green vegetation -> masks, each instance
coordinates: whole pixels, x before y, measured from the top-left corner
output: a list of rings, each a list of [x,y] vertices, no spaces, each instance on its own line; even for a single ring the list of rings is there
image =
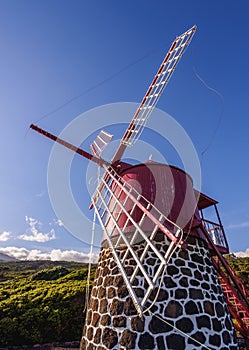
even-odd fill
[[[37,261],[31,262],[23,262],[0,262],[0,347],[16,345],[69,341],[74,340],[80,340],[83,327],[85,314],[84,309],[87,274],[88,274],[88,268],[86,264],[63,262]],[[91,281],[93,278],[95,268],[93,267],[91,274]]]
[[[249,290],[249,258],[245,257],[246,258],[235,258],[237,257],[233,254],[228,254],[230,255],[226,255],[225,257],[229,264],[236,273],[237,277],[238,276],[245,286],[248,292]]]
[[[85,301],[86,284],[88,269],[86,264],[63,262],[39,261],[15,261],[11,262],[0,262],[0,347],[19,345],[80,340],[82,333],[85,315],[84,307]],[[226,256],[229,263],[249,290],[249,258],[236,258],[233,254]],[[93,281],[95,267],[93,267],[91,273],[91,281]]]

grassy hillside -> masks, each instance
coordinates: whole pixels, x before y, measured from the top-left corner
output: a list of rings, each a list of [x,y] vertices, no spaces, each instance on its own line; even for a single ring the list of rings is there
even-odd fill
[[[42,261],[14,261],[12,262],[0,262],[0,348],[5,346],[57,342],[61,342],[75,340],[80,340],[84,322],[85,314],[84,310],[87,274],[87,265],[78,263]],[[227,259],[230,264],[249,290],[249,258],[237,258],[230,254]],[[93,280],[95,267],[93,267],[91,273],[91,280]]]
[[[246,258],[236,258],[236,256],[232,254],[225,256],[229,264],[236,273],[243,283],[248,291],[249,291],[249,258],[245,257]]]
[[[57,341],[62,341],[79,340],[81,336],[84,320],[84,311],[86,284],[88,270],[86,264],[63,262],[36,261],[32,262],[0,262],[0,346],[20,345],[27,344],[45,343]],[[91,276],[93,280],[94,269],[93,267]]]

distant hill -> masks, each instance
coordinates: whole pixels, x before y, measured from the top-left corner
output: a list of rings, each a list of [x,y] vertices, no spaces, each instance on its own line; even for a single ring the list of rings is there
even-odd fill
[[[0,261],[17,261],[17,259],[6,254],[0,253]]]

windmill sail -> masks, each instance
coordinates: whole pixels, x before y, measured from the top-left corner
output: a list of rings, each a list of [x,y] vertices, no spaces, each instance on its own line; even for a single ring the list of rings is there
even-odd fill
[[[98,218],[104,232],[104,238],[108,243],[128,289],[131,297],[139,315],[142,315],[145,304],[153,290],[156,288],[158,280],[162,277],[165,268],[172,255],[178,246],[182,245],[182,237],[183,233],[180,227],[171,221],[151,203],[126,182],[123,181],[114,170],[104,166],[106,173],[96,191],[95,198],[93,204]],[[167,250],[162,254],[153,241],[159,229],[162,232],[168,237],[171,242]],[[158,262],[157,270],[152,278],[150,277],[143,264],[144,260],[152,253],[157,258]],[[142,275],[149,286],[141,301],[136,293],[136,288],[134,284],[137,277]],[[128,275],[125,269],[125,261],[132,257],[136,261],[136,266],[132,274]],[[133,244],[144,240],[145,244],[144,250],[139,252],[133,249]],[[149,227],[149,232],[144,230],[144,226]],[[167,225],[171,226],[171,230],[167,229]],[[108,175],[108,180],[106,180],[106,174]]]
[[[90,148],[92,152],[96,157],[100,157],[103,152],[110,142],[111,142],[113,135],[103,130],[101,130],[101,131],[93,142],[90,146]]]
[[[176,38],[172,44],[161,65],[150,86],[147,91],[130,124],[125,132],[120,144],[120,146],[116,152],[113,158],[113,162],[120,160],[127,146],[133,146],[134,144],[140,136],[144,128],[147,121],[164,89],[169,81],[175,69],[177,64],[191,40],[195,32],[197,27],[194,26],[181,35]]]

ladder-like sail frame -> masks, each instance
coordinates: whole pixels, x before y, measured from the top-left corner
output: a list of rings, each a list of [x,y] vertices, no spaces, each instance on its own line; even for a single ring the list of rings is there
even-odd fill
[[[181,228],[170,220],[162,213],[150,202],[119,176],[114,169],[103,166],[106,172],[96,190],[95,198],[98,199],[93,201],[95,211],[115,260],[119,268],[136,309],[139,315],[142,316],[147,301],[152,292],[158,285],[158,281],[162,276],[165,268],[172,255],[178,247],[182,246],[183,232]],[[170,243],[166,251],[162,253],[157,247],[154,238],[159,230],[168,237]],[[155,274],[151,277],[143,264],[144,260],[152,253],[157,259],[157,265]],[[137,296],[135,281],[137,277],[142,275],[148,287],[145,295],[141,298]],[[131,275],[127,274],[125,268],[125,262],[132,257],[136,263],[136,267]],[[134,243],[144,241],[144,247],[142,253],[134,249]],[[145,220],[150,221],[150,232],[143,231],[143,224]],[[142,213],[139,221],[134,220],[134,215],[138,210]],[[121,215],[125,217],[125,221],[121,228],[119,222]],[[132,232],[125,232],[130,224],[134,228]],[[172,228],[170,231],[167,227],[167,223]]]
[[[122,157],[127,146],[133,146],[134,144],[140,136],[156,104],[162,93],[169,81],[176,67],[176,66],[190,42],[195,32],[197,27],[195,25],[184,33],[176,38],[173,42],[161,65],[159,69],[140,104],[131,122],[125,132],[120,142],[120,145],[115,154],[112,160],[112,163],[118,162]]]

